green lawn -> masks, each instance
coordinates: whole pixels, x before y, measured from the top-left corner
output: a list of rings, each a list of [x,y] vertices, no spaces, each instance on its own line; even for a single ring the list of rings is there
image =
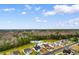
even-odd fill
[[[40,41],[51,43],[58,41],[60,40],[54,39],[48,39],[46,40],[42,40]]]
[[[10,55],[12,52],[17,50],[21,52],[24,50],[22,49],[28,48],[32,48],[35,44],[36,43],[32,43],[18,47],[14,48],[4,51],[0,52],[0,54],[3,54]]]
[[[14,48],[4,51],[0,52],[0,54],[4,54],[8,55],[12,54],[12,52],[17,50],[21,52],[24,50],[22,49],[29,48],[33,48],[33,46],[37,43],[29,43],[31,44],[27,44],[19,47]],[[59,40],[53,39],[50,39],[46,40],[42,40],[40,41],[45,42],[52,43],[57,41]]]

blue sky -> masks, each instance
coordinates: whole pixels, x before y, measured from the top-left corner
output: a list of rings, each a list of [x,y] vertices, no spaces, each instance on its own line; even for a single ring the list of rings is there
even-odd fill
[[[79,5],[69,4],[71,5],[63,4],[65,5],[61,4],[62,5],[58,4],[0,4],[0,29],[79,29]]]

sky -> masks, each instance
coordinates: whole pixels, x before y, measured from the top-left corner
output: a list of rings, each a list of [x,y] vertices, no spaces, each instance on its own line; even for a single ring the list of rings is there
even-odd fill
[[[0,29],[79,29],[79,5],[77,4],[0,4]]]

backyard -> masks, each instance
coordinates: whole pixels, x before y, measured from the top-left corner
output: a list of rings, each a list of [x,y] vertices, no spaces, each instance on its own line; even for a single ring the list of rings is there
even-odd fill
[[[37,43],[29,43],[31,44],[22,45],[24,46],[17,47],[7,50],[0,52],[0,54],[2,54],[11,55],[13,51],[16,51],[17,50],[21,52],[22,53],[25,48],[33,48],[33,46]],[[42,41],[44,43],[48,42],[46,43],[52,43],[57,41],[59,40],[48,39],[50,40],[39,40]]]

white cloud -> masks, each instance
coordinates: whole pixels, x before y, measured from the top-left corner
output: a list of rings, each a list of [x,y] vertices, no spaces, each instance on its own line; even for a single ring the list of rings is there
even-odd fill
[[[57,5],[53,7],[56,13],[72,13],[79,12],[79,5],[70,5],[72,6],[64,5]]]
[[[42,12],[46,12],[46,9],[43,9]]]
[[[39,17],[35,17],[34,20],[37,22],[41,22],[40,18]]]
[[[37,7],[36,6],[35,11],[39,11],[41,8],[42,7]]]
[[[60,22],[60,26],[65,27],[70,27],[68,26],[72,27],[76,27],[79,26],[79,18],[75,18],[71,19],[63,21]]]
[[[26,12],[21,12],[22,15],[23,13],[23,15],[28,13]]]
[[[13,11],[17,9],[14,8],[5,8],[1,10],[5,11]]]
[[[43,13],[44,16],[55,15],[57,13],[53,11],[48,11]]]
[[[41,20],[37,19],[36,18],[36,22],[41,22]]]
[[[79,18],[75,18],[70,20],[67,22],[70,24],[79,26]]]
[[[52,15],[61,14],[62,13],[66,14],[67,12],[67,14],[71,13],[75,13],[79,12],[79,5],[55,5],[52,9],[51,11],[47,11],[42,14],[44,15],[48,15],[46,16]]]
[[[48,21],[46,20],[40,19],[40,17],[36,17],[34,18],[35,22],[42,23],[46,23]]]
[[[48,20],[44,20],[42,21],[46,23],[47,21]]]
[[[25,4],[25,8],[31,10],[33,8],[31,6],[27,4],[26,6]]]
[[[7,21],[7,23],[12,23],[12,21]]]

